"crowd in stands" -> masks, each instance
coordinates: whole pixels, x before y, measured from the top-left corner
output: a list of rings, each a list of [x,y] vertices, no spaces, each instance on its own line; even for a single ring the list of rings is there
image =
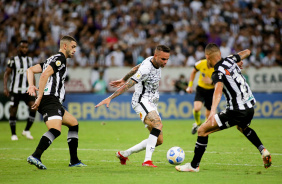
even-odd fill
[[[34,59],[35,63],[39,63],[58,51],[58,43],[62,35],[70,34],[76,38],[79,46],[74,58],[69,61],[69,67],[91,67],[95,69],[113,66],[132,66],[142,62],[144,58],[151,55],[156,45],[161,44],[168,45],[172,50],[168,66],[193,66],[197,60],[204,58],[204,49],[207,43],[213,42],[219,45],[223,57],[248,48],[252,51],[252,55],[245,61],[245,65],[252,65],[256,67],[282,65],[281,49],[282,31],[282,6],[280,0],[200,0],[68,0],[0,0],[0,66],[1,77],[6,67],[7,59],[16,54],[19,41],[23,39],[28,40],[30,54]]]

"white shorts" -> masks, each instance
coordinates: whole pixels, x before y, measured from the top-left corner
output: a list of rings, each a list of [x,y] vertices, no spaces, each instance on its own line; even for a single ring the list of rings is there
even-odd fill
[[[159,116],[159,113],[157,109],[156,105],[150,102],[146,99],[141,99],[141,101],[135,106],[133,108],[135,111],[139,116],[142,121],[145,125],[146,128],[148,125],[144,123],[144,120],[147,114],[152,111],[156,111]]]

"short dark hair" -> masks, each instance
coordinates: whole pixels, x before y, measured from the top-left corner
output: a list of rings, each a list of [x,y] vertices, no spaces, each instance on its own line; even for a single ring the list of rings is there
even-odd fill
[[[217,44],[213,43],[209,43],[206,47],[205,50],[205,54],[209,54],[208,55],[212,53],[220,51],[219,46],[218,48]]]
[[[168,53],[170,52],[170,48],[164,45],[158,45],[156,48],[157,51],[162,51]]]
[[[71,42],[72,41],[77,42],[76,39],[71,36],[67,35],[63,36],[60,40],[61,41],[67,41]]]

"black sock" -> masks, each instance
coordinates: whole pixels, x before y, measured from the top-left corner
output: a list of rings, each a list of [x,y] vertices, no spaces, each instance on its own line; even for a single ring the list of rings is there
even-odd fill
[[[206,149],[208,141],[208,137],[209,136],[205,137],[198,136],[194,151],[194,155],[193,159],[191,163],[191,165],[193,168],[197,168],[199,165],[202,157]]]
[[[243,131],[243,133],[246,137],[253,145],[257,147],[257,149],[261,152],[264,148],[263,144],[262,143],[254,130],[248,127]]]
[[[31,126],[32,126],[35,118],[36,111],[30,111],[29,116],[28,120],[27,118],[27,123],[25,129],[25,131],[29,131]]]
[[[71,164],[75,164],[79,162],[78,156],[77,156],[78,140],[78,125],[70,127],[69,128],[68,137],[67,139],[69,148],[70,158],[70,162]]]
[[[11,131],[12,135],[16,135],[16,117],[10,116],[9,121]]]
[[[34,157],[40,160],[41,160],[41,156],[43,153],[52,143],[61,133],[60,131],[53,128],[52,128],[44,134],[41,139],[35,151],[32,155]]]

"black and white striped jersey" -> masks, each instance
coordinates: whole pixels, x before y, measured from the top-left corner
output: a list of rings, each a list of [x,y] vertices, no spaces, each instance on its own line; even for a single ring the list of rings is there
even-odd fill
[[[28,88],[28,83],[26,74],[26,70],[33,65],[33,61],[31,57],[16,56],[10,59],[9,58],[8,64],[7,66],[12,69],[12,71],[10,79],[10,92],[12,92],[18,94],[25,94]]]
[[[216,84],[217,82],[221,82],[225,85],[224,86],[223,92],[227,101],[227,109],[234,110],[244,110],[248,108],[252,108],[255,105],[256,101],[252,93],[250,88],[241,72],[241,70],[236,63],[241,61],[240,55],[236,54],[235,54],[222,59],[214,66],[214,70],[215,70],[212,76],[213,83]]]
[[[61,103],[64,101],[65,97],[65,89],[64,82],[67,75],[66,60],[66,59],[63,53],[59,52],[59,53],[48,58],[45,62],[40,64],[42,68],[42,72],[44,72],[49,65],[53,68],[54,72],[48,79],[47,83],[44,90],[44,95],[53,95],[57,97]]]
[[[155,68],[151,61],[153,57],[154,56],[150,56],[143,61],[135,75],[132,76],[131,79],[138,83],[136,84],[135,85],[135,91],[132,98],[132,103],[133,107],[137,105],[141,100],[142,98],[146,98],[150,102],[154,104],[157,106],[159,99],[159,93],[158,89],[159,85],[159,81],[161,80],[161,68]]]

